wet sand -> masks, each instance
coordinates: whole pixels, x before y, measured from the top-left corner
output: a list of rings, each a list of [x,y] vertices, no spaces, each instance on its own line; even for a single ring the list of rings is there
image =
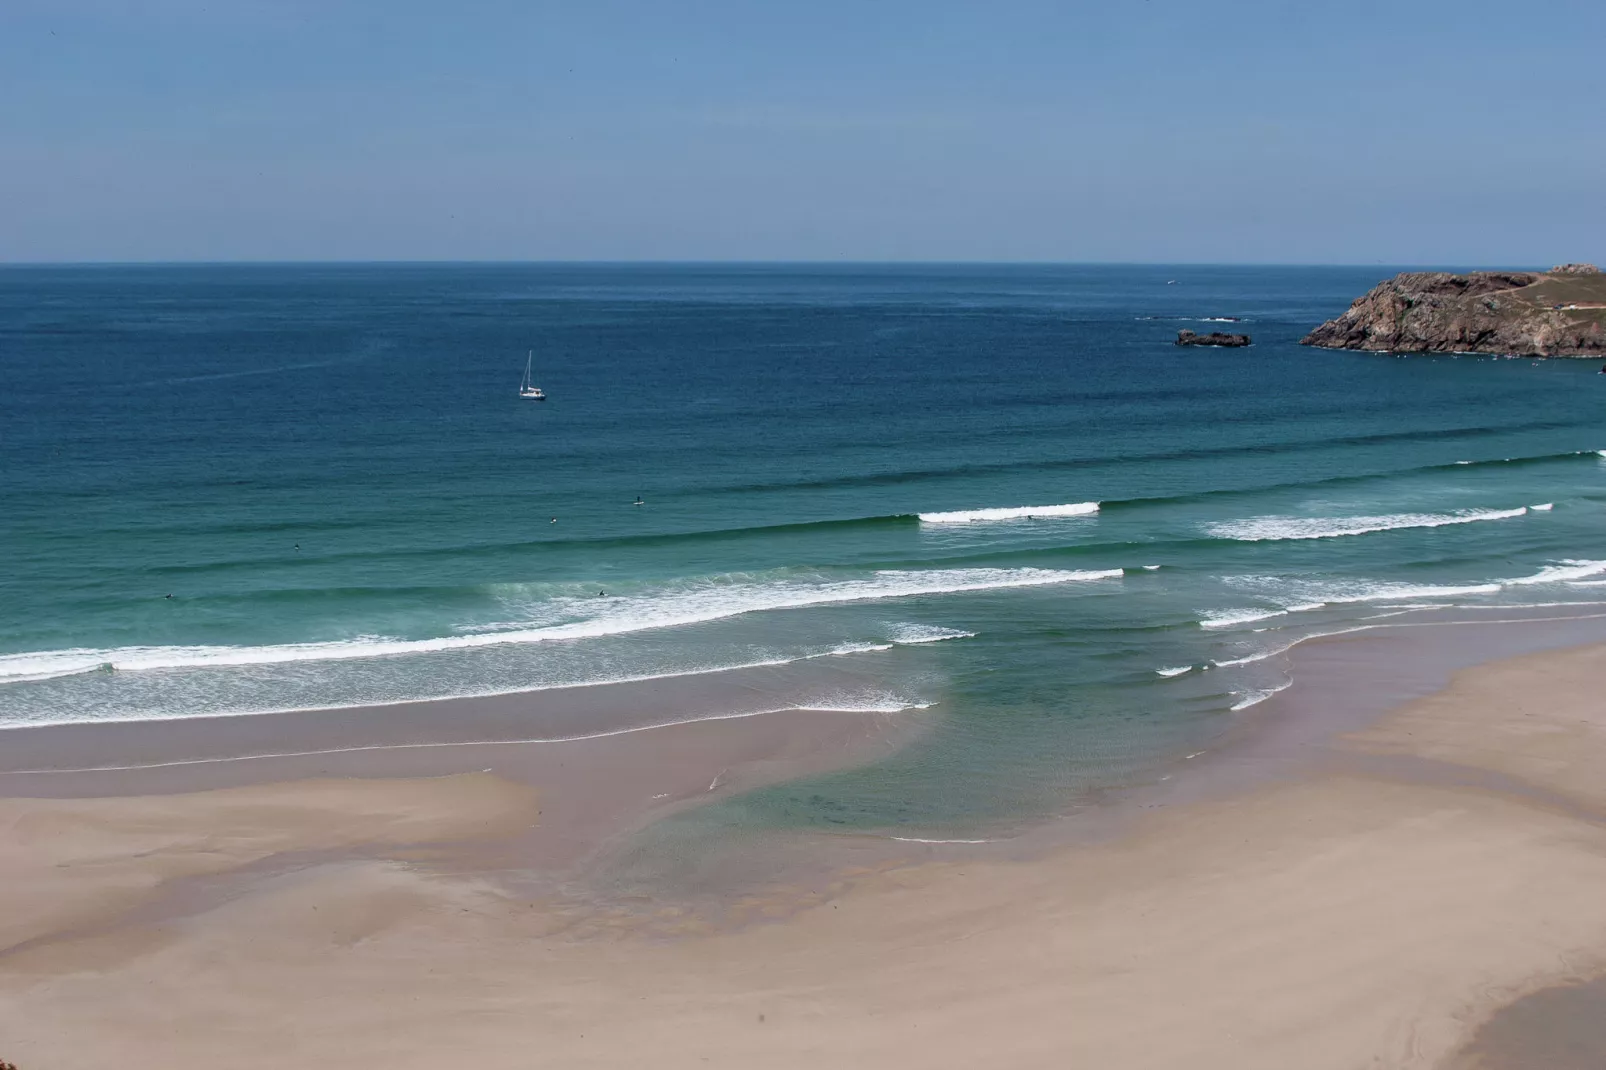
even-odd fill
[[[1446,1070],[1599,1070],[1606,1062],[1606,977],[1590,982],[1554,986],[1533,993],[1500,1010],[1479,1028],[1470,1043],[1451,1062]]]
[[[667,805],[685,807],[709,792],[704,774],[755,779],[865,757],[918,727],[855,714],[796,711],[657,728],[571,743],[425,747],[105,772],[0,775],[0,1043],[0,1055],[26,1070],[311,1065],[338,1067],[862,1067],[1085,1066],[1222,1068],[1489,1067],[1547,1065],[1545,1052],[1588,1050],[1606,946],[1606,645],[1577,646],[1450,672],[1484,643],[1472,630],[1422,630],[1408,645],[1372,634],[1303,647],[1302,684],[1259,711],[1216,751],[1108,804],[1120,817],[1091,836],[1069,833],[1086,814],[1004,845],[929,847],[852,836],[828,851],[801,835],[792,847],[829,869],[814,886],[770,886],[740,899],[718,924],[671,898],[615,904],[508,879],[517,870],[572,867]],[[29,761],[87,753],[60,730],[29,745]],[[1387,695],[1419,696],[1380,716]],[[1562,632],[1512,642],[1556,643]]]
[[[538,792],[542,803],[522,810],[517,836],[489,836],[467,828],[436,837],[435,863],[457,857],[459,869],[505,869],[525,882],[566,880],[587,858],[627,832],[676,810],[780,779],[872,760],[905,742],[926,723],[925,712],[800,708],[816,692],[853,684],[845,673],[801,675],[784,668],[473,698],[263,715],[21,728],[0,732],[0,796],[89,800],[275,787],[293,801],[296,782],[394,780],[484,774]]]

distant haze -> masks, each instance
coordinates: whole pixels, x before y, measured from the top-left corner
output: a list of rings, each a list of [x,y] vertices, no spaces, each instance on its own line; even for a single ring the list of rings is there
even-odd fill
[[[0,22],[0,261],[502,259],[1156,261],[1534,265],[1606,258],[1606,136],[1599,109],[1606,3],[1559,0],[1534,8],[1476,0],[1371,0],[1306,4],[1265,0],[1107,0],[1103,4],[950,0],[791,3],[465,0],[449,5],[398,0],[5,0]]]

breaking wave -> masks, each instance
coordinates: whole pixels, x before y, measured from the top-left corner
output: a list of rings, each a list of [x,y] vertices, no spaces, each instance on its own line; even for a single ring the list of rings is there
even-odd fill
[[[1515,518],[1528,514],[1528,506],[1502,510],[1467,510],[1438,514],[1411,513],[1374,516],[1329,517],[1268,516],[1206,524],[1203,529],[1212,537],[1242,541],[1304,540],[1348,536],[1400,529],[1436,527]]]
[[[1270,610],[1247,609],[1239,610],[1222,611],[1219,615],[1205,618],[1199,622],[1200,627],[1208,629],[1226,628],[1285,615],[1290,611],[1286,609]]]
[[[1597,560],[1567,559],[1555,565],[1545,567],[1534,575],[1500,581],[1506,585],[1524,585],[1565,582],[1573,582],[1606,573],[1606,561]]]
[[[698,582],[642,595],[607,598],[566,597],[552,600],[543,610],[549,617],[569,616],[568,620],[487,632],[419,639],[372,636],[340,641],[258,646],[166,646],[58,650],[0,656],[0,681],[32,680],[99,670],[124,672],[154,669],[256,665],[382,657],[501,645],[590,638],[698,624],[752,613],[823,605],[1092,581],[1122,577],[1122,570],[1071,570],[1036,568],[972,568],[876,572],[868,578],[840,580],[777,579],[765,582],[726,578]]]
[[[1099,512],[1100,502],[1077,503],[1053,505],[989,508],[961,511],[918,513],[920,522],[928,524],[953,524],[1092,515]]]
[[[1261,689],[1239,693],[1238,701],[1229,707],[1231,711],[1237,712],[1258,704],[1285,690],[1293,684],[1291,679],[1276,687]]]
[[[977,633],[946,627],[911,623],[895,625],[888,635],[896,645],[918,645],[974,637]]]

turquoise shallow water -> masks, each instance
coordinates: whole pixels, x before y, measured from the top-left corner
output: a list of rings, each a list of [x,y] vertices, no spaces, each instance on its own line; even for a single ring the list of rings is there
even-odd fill
[[[1287,681],[1274,654],[1305,635],[1336,631],[1413,606],[1606,602],[1604,384],[1589,363],[1328,353],[1299,348],[1297,338],[1387,273],[1380,269],[1134,267],[348,266],[8,268],[0,271],[0,725],[247,713],[529,689],[809,659],[867,682],[798,700],[863,713],[920,707],[932,731],[886,763],[765,796],[774,813],[802,821],[917,822],[1028,809],[1205,742]],[[1175,330],[1233,316],[1257,343],[1248,350],[1178,350]],[[533,347],[546,404],[515,396],[526,350]]]

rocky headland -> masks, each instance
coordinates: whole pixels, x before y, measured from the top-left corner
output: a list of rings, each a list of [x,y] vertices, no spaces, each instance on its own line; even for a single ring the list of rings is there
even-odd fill
[[[1382,283],[1355,301],[1344,314],[1319,326],[1302,340],[1302,344],[1324,348],[1407,353],[1478,353],[1529,356],[1606,357],[1606,275],[1590,264],[1565,264],[1546,272],[1484,271],[1461,274],[1441,272],[1402,273]]]
[[[1191,330],[1180,330],[1175,344],[1179,346],[1234,347],[1243,347],[1251,344],[1251,337],[1246,334],[1232,334],[1220,332],[1211,332],[1207,334],[1200,334]]]

